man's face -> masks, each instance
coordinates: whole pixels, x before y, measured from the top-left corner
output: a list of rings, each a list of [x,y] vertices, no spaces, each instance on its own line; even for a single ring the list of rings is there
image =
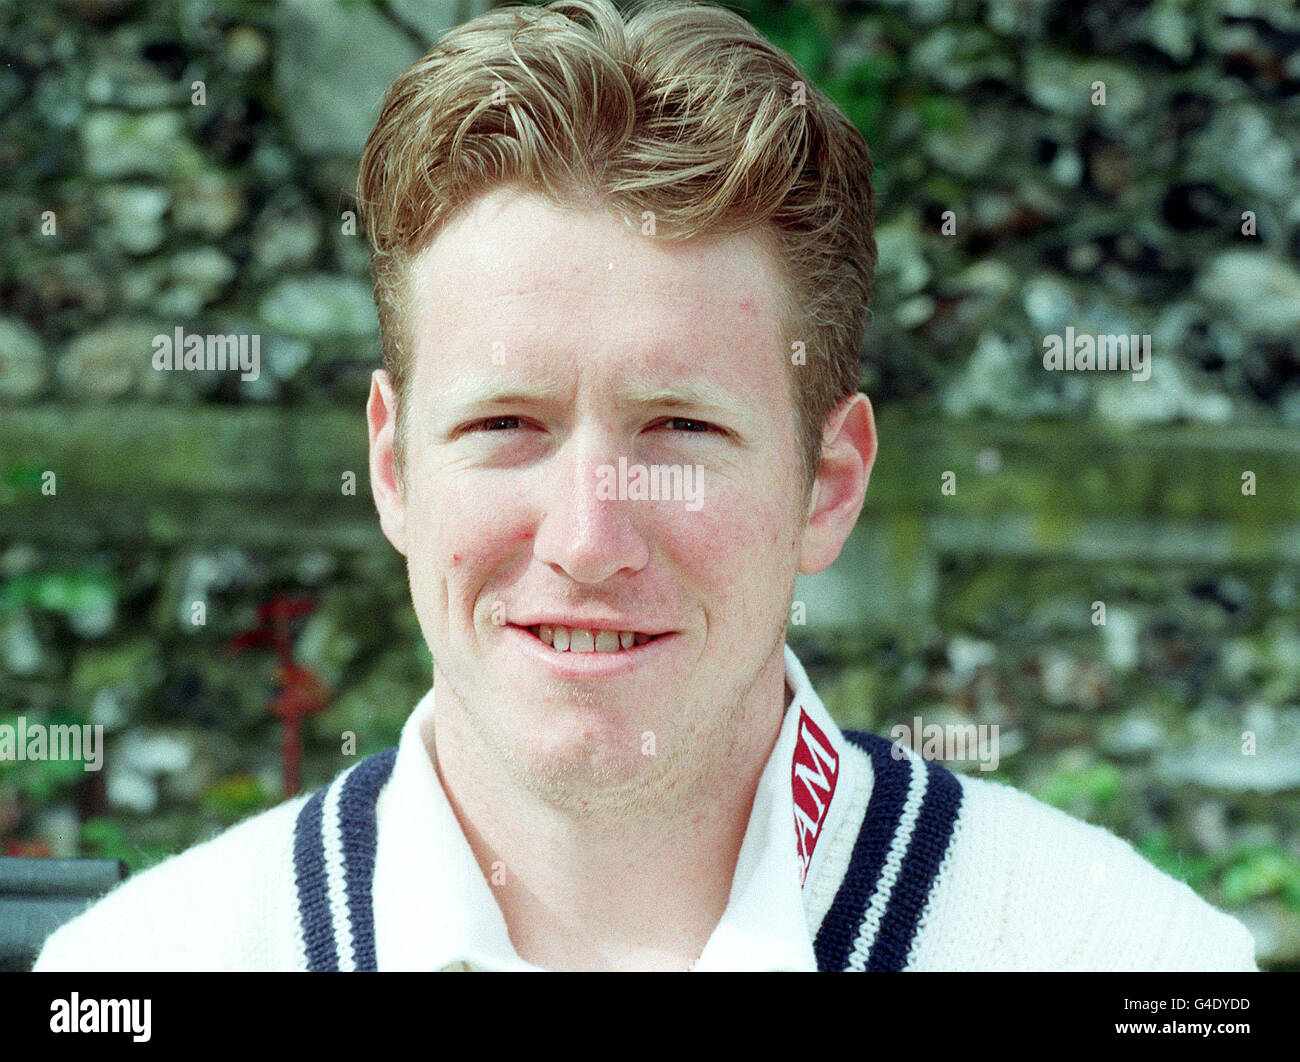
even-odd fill
[[[762,711],[773,727],[781,711],[782,645],[804,528],[796,420],[776,311],[780,279],[772,254],[749,235],[676,244],[642,235],[611,213],[559,209],[532,194],[498,188],[461,213],[414,262],[409,280],[413,349],[408,391],[405,491],[379,502],[386,534],[406,557],[415,611],[434,659],[440,750],[444,717],[521,782],[554,794],[635,785],[683,763],[718,764],[746,717]],[[635,465],[661,477],[659,499],[637,497]],[[569,652],[544,641],[555,626],[595,630],[569,634]],[[388,402],[386,374],[378,373],[370,402]],[[372,407],[372,478],[377,418]]]

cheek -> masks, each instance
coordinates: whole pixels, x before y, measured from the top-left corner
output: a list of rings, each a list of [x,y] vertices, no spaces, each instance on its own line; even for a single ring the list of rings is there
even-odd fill
[[[415,523],[426,552],[436,556],[440,564],[449,567],[467,565],[477,554],[489,552],[488,543],[498,544],[504,541],[517,541],[531,533],[522,526],[525,516],[517,503],[517,492],[505,492],[476,483],[458,482],[454,476],[444,475],[428,477],[409,506],[409,520]]]
[[[698,512],[676,510],[658,527],[665,540],[660,543],[704,585],[733,588],[756,579],[769,580],[772,569],[794,565],[794,538],[791,514],[780,498],[757,496],[739,486],[710,493]]]
[[[426,598],[445,593],[444,587],[449,584],[453,586],[465,579],[478,562],[484,540],[471,535],[468,529],[473,520],[472,507],[460,504],[454,492],[426,489],[408,511],[408,562],[412,583],[424,591]]]
[[[473,523],[459,532],[454,528],[446,526],[436,554],[451,584],[471,584],[480,578],[498,572],[504,562],[521,555],[528,556],[531,552],[529,544],[535,536],[535,530],[530,526],[494,529],[485,527],[479,523]]]
[[[413,571],[419,568],[422,582],[426,587],[440,581],[445,583],[447,593],[453,598],[475,592],[488,581],[498,579],[513,557],[528,556],[535,529],[524,513],[509,506],[486,503],[481,493],[461,502],[464,491],[443,491],[435,500],[426,501],[420,511],[421,534],[409,560]]]

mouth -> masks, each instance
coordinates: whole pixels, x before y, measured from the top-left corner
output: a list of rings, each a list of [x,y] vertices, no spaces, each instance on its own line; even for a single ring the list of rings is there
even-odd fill
[[[577,628],[547,625],[520,627],[554,651],[560,653],[576,653],[617,654],[655,641],[664,636],[626,630]]]

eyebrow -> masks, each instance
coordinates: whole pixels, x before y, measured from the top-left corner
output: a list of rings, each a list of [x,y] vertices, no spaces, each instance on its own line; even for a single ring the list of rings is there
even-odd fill
[[[700,380],[684,380],[669,385],[633,379],[620,383],[616,396],[621,404],[642,407],[697,408],[743,413],[742,403],[734,393],[712,382]],[[562,397],[567,389],[556,383],[541,381],[524,386],[513,383],[504,383],[496,378],[471,377],[460,379],[443,390],[442,401],[457,409],[486,406],[554,402]]]

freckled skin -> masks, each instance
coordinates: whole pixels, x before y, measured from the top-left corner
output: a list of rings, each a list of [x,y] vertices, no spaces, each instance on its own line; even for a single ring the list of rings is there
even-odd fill
[[[410,386],[406,492],[397,491],[384,464],[384,374],[379,372],[371,394],[372,479],[386,534],[407,558],[414,609],[434,659],[438,764],[484,787],[523,791],[555,806],[596,809],[668,801],[691,806],[739,764],[761,765],[775,739],[784,703],[783,643],[796,571],[818,572],[833,560],[856,517],[865,483],[829,481],[805,512],[800,507],[796,418],[775,311],[781,274],[765,245],[746,235],[676,245],[641,236],[606,212],[559,210],[530,195],[498,189],[467,209],[416,259],[410,279],[415,338]],[[491,617],[499,601],[510,619],[536,611],[605,610],[640,618],[640,628],[673,630],[672,649],[655,666],[595,683],[558,680],[526,656]],[[702,466],[706,493],[698,512],[677,503],[599,499],[595,469],[622,456],[635,463]],[[727,410],[641,409],[624,403],[622,385],[635,377],[666,387],[701,380],[733,397]],[[461,413],[444,398],[460,380],[479,375],[512,387],[553,385],[553,399]],[[869,406],[860,395],[851,420],[875,449]],[[518,418],[509,428],[461,430],[488,416]],[[720,431],[684,429],[673,417],[711,425]],[[655,756],[640,752],[645,732],[655,734]],[[504,366],[491,360],[502,344],[508,353]]]

